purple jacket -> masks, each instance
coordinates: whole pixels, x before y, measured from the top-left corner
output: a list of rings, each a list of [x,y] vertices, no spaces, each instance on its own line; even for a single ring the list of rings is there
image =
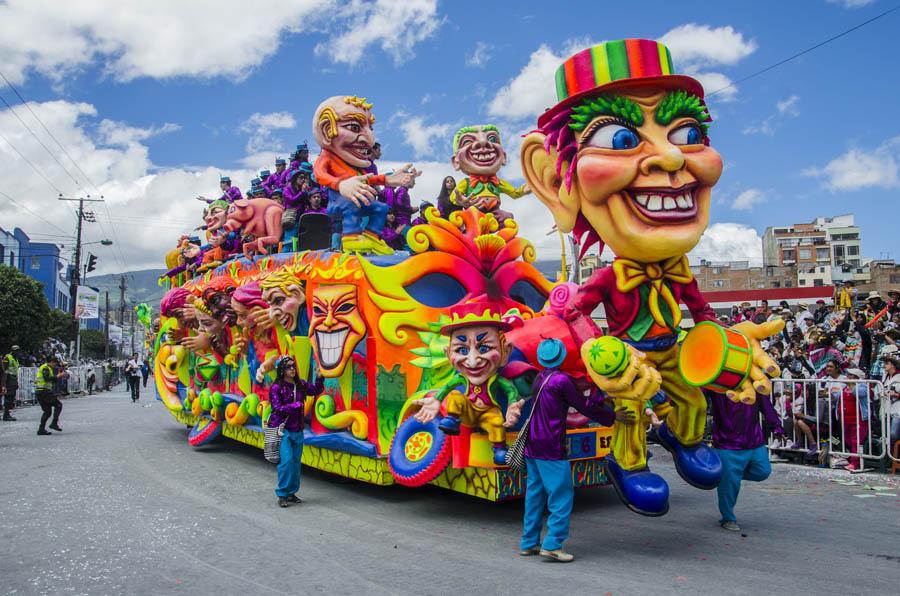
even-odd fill
[[[285,421],[285,429],[294,432],[302,430],[304,426],[304,400],[309,395],[320,395],[324,390],[324,378],[319,376],[314,384],[298,379],[293,384],[276,382],[270,389],[269,398],[272,408],[268,423],[269,427],[279,426]]]
[[[537,399],[534,413],[531,419],[529,435],[525,447],[525,456],[536,459],[549,460],[568,460],[566,445],[566,421],[569,407],[573,407],[584,415],[604,426],[611,426],[615,419],[615,412],[605,404],[599,391],[592,392],[590,396],[585,396],[576,387],[571,377],[557,369],[545,369],[536,378],[533,385],[532,400]]]
[[[302,210],[306,206],[307,194],[305,191],[295,191],[291,185],[287,184],[283,190],[283,203],[285,209],[293,208]]]
[[[405,240],[403,235],[397,233],[395,228],[385,226],[381,232],[381,238],[387,245],[395,250],[403,250],[405,246]]]
[[[388,206],[390,210],[395,212],[397,223],[405,226],[410,224],[410,220],[413,214],[417,211],[412,208],[409,193],[407,189],[403,187],[391,188],[393,187],[385,187],[382,193],[385,202]]]
[[[224,193],[219,200],[223,200],[229,203],[233,203],[234,201],[242,198],[242,194],[239,188],[235,186],[230,186]]]
[[[276,189],[283,189],[286,183],[287,177],[287,169],[281,173],[273,173],[269,175],[262,185],[270,194]]]
[[[783,432],[781,422],[769,398],[763,395],[757,395],[756,404],[750,405],[733,401],[723,395],[705,391],[711,406],[713,421],[712,428],[713,448],[729,450],[745,450],[758,448],[766,443],[760,422],[760,414],[779,431]]]

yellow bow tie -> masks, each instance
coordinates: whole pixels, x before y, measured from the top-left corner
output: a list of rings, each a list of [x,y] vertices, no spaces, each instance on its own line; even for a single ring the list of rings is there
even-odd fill
[[[663,281],[670,280],[677,283],[686,284],[694,279],[686,256],[677,256],[658,263],[652,263],[646,264],[623,258],[618,258],[613,262],[613,266],[618,290],[623,293],[629,292],[648,282],[650,286],[650,293],[648,297],[648,306],[655,322],[664,327],[668,327],[660,309],[659,299],[662,298],[668,306],[673,318],[673,325],[677,327],[681,320],[681,310],[670,289]]]

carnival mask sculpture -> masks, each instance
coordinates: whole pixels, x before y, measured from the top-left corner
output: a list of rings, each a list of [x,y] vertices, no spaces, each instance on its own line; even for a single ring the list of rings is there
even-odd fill
[[[356,286],[351,284],[327,284],[317,286],[313,294],[309,336],[321,373],[326,377],[339,377],[349,362],[355,348],[366,335],[367,328],[363,316],[358,307]]]
[[[474,206],[484,212],[494,213],[501,225],[507,219],[513,217],[508,212],[500,210],[500,195],[505,194],[513,198],[519,198],[529,192],[526,185],[516,188],[506,181],[498,178],[497,174],[507,161],[507,155],[502,145],[498,128],[492,124],[467,126],[458,130],[453,139],[451,163],[456,170],[464,173],[467,177],[459,182],[451,195],[451,201],[462,207]]]
[[[661,388],[670,401],[658,404],[658,414],[667,419],[658,432],[663,445],[673,453],[680,475],[694,486],[707,489],[717,486],[722,463],[702,441],[707,403],[699,388],[686,383],[679,370],[681,303],[687,306],[695,323],[709,321],[718,324],[716,316],[699,291],[685,256],[699,241],[708,224],[711,189],[722,173],[723,162],[707,138],[710,118],[704,102],[702,85],[693,78],[674,74],[669,49],[654,40],[629,39],[602,43],[571,56],[555,73],[559,103],[539,116],[538,130],[524,139],[521,154],[523,171],[528,184],[551,213],[560,231],[582,237],[582,253],[594,243],[608,244],[618,257],[612,266],[597,269],[566,306],[564,316],[580,334],[582,358],[587,363],[593,335],[601,335],[589,316],[600,303],[605,304],[610,333],[630,346],[627,372],[606,376],[587,370],[600,389],[640,417],[644,403]],[[645,424],[615,424],[613,456],[608,470],[627,506],[641,513],[660,515],[668,510],[668,487],[660,477],[647,471]],[[766,375],[776,375],[779,369],[759,345],[759,340],[781,330],[779,324],[757,326],[750,324],[734,328],[746,336],[757,365],[741,387],[728,396],[753,401],[756,391],[767,394],[771,387]]]

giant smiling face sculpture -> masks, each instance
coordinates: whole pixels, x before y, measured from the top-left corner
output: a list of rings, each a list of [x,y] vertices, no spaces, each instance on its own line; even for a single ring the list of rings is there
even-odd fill
[[[310,337],[316,358],[324,377],[335,377],[340,375],[349,361],[355,348],[366,334],[366,324],[357,302],[357,287],[351,284],[318,285],[312,296],[312,312],[310,320]]]
[[[453,154],[451,161],[454,168],[468,175],[496,175],[502,166],[506,164],[507,155],[501,143],[500,135],[496,126],[490,124],[469,126],[462,128],[456,133],[453,143]]]

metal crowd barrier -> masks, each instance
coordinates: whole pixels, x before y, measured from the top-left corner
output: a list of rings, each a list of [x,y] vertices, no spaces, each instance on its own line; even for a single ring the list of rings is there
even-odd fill
[[[890,401],[880,380],[853,380],[824,378],[820,379],[773,379],[772,400],[785,432],[783,445],[772,435],[769,439],[769,451],[805,453],[811,456],[818,455],[820,463],[826,463],[828,456],[839,456],[847,459],[858,468],[864,467],[861,459],[881,460],[887,457],[895,459],[891,446],[891,422]]]
[[[18,388],[16,400],[17,404],[32,405],[36,404],[35,391],[35,384],[37,367],[20,367],[18,374]],[[69,376],[66,388],[71,397],[77,396],[88,393],[88,373],[91,368],[87,365],[68,367]],[[93,366],[95,381],[93,387],[93,392],[99,392],[106,388],[107,375],[102,366]],[[122,377],[118,369],[113,369],[110,387],[114,386],[122,382]]]

